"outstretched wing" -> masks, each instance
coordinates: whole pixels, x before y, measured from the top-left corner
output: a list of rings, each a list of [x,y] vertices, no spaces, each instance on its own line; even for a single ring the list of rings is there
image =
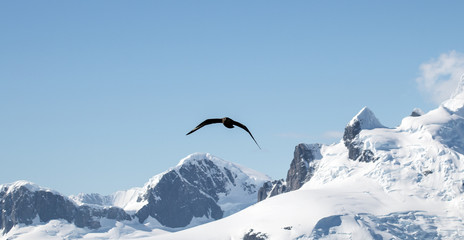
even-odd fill
[[[192,130],[188,133],[185,135],[188,135],[196,131],[206,125],[217,123],[222,123],[222,119],[208,119],[199,124],[196,128]]]
[[[243,129],[249,133],[249,134],[255,142],[260,149],[261,149],[261,148],[251,133],[246,126],[238,122],[233,120],[233,125],[237,126]]]

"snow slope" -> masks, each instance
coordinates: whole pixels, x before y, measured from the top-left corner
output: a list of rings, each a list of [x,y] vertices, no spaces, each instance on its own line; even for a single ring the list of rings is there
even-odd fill
[[[368,108],[364,106],[357,115],[356,114],[348,124],[348,126],[352,126],[357,122],[359,122],[361,130],[362,129],[369,129],[380,128],[384,127],[375,116],[373,112]]]
[[[321,147],[322,157],[312,178],[298,190],[267,199],[227,218],[197,227],[174,233],[167,233],[146,238],[151,239],[239,239],[246,237],[256,237],[253,239],[464,239],[464,150],[464,128],[463,119],[464,93],[458,92],[449,100],[436,109],[421,116],[404,118],[401,125],[395,128],[385,128],[378,122],[373,114],[365,108],[353,118],[361,123],[361,131],[353,140],[365,150],[372,151],[375,161],[369,162],[354,161],[348,158],[348,151],[343,141],[333,145]],[[354,125],[353,119],[347,126]]]
[[[94,207],[107,207],[114,206],[119,207],[123,209],[129,213],[134,213],[142,207],[147,202],[141,201],[136,200],[144,194],[144,188],[136,187],[126,190],[122,191],[118,191],[112,194],[106,196],[96,193],[87,194],[83,193],[69,197],[78,205],[86,205]]]
[[[373,154],[371,160],[366,162],[350,159],[348,149],[344,141],[328,146],[321,146],[321,155],[312,177],[298,190],[274,196],[227,217],[198,226],[175,232],[156,230],[147,223],[144,228],[131,222],[110,222],[99,232],[90,232],[80,229],[70,229],[74,226],[61,222],[54,222],[34,227],[15,227],[7,236],[20,236],[26,239],[36,239],[50,236],[58,238],[127,239],[215,239],[376,239],[464,239],[464,90],[462,82],[456,93],[436,109],[422,115],[404,117],[399,127],[389,128],[382,126],[372,112],[365,108],[348,123],[347,129],[359,123],[357,129],[352,128],[348,139],[350,143],[364,151],[369,151]],[[195,157],[208,155],[192,155],[179,164],[196,164]],[[155,185],[160,178],[154,177],[146,186]],[[223,196],[221,206],[227,206],[227,197]],[[238,172],[247,172],[239,166],[235,166]],[[231,164],[219,161],[219,164]]]

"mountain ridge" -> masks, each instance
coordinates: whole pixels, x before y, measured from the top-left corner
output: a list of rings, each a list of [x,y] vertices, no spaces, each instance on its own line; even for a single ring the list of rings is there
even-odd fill
[[[135,201],[141,203],[143,211],[136,211],[133,216],[140,222],[129,221],[103,220],[108,223],[104,231],[96,232],[73,228],[71,223],[64,220],[55,220],[47,223],[22,227],[14,226],[4,237],[22,236],[31,239],[34,233],[45,235],[59,225],[59,229],[71,228],[76,237],[179,240],[184,239],[291,239],[456,239],[464,237],[464,111],[463,89],[459,88],[453,96],[435,109],[425,113],[413,110],[416,114],[404,117],[398,127],[389,128],[384,126],[366,106],[347,123],[342,140],[331,145],[313,144],[300,144],[296,146],[286,179],[271,181],[267,178],[260,178],[260,183],[252,184],[255,179],[253,174],[247,175],[238,167],[234,170],[225,170],[224,164],[208,154],[192,154],[171,169],[152,178]],[[243,199],[243,195],[233,195],[234,190],[249,197],[259,197],[261,201],[255,204],[256,198],[244,209],[229,215],[220,206],[230,206],[227,196],[232,200]],[[170,218],[169,213],[176,208],[189,209],[184,215]],[[180,198],[161,194],[172,186],[177,186],[172,193]],[[158,203],[163,201],[162,208],[168,212],[157,212]],[[185,197],[184,192],[191,192],[192,198]],[[166,227],[179,219],[174,226]]]
[[[186,227],[190,227],[230,215],[256,202],[258,188],[270,178],[256,171],[231,163],[210,154],[194,153],[184,158],[175,166],[160,174],[154,176],[141,188],[134,188],[124,191],[119,191],[107,196],[96,194],[81,194],[74,196],[66,197],[57,192],[27,181],[19,181],[9,184],[0,185],[0,227],[4,234],[18,224],[45,224],[53,220],[59,220],[81,227],[87,227],[91,230],[102,228],[102,224],[108,220],[123,221],[137,222],[142,227],[178,230]],[[48,217],[46,212],[53,213]],[[45,202],[45,207],[40,202]]]
[[[162,234],[151,239],[184,239],[188,236],[205,239],[225,239],[258,236],[262,239],[456,239],[464,237],[464,157],[462,149],[464,142],[453,136],[461,136],[464,126],[460,122],[464,120],[459,109],[452,111],[441,106],[420,116],[406,116],[399,127],[391,128],[382,126],[362,128],[352,120],[346,125],[344,138],[340,142],[330,145],[322,145],[320,149],[322,157],[315,166],[314,174],[298,189],[268,197],[257,204],[227,218],[176,233]],[[271,189],[275,190],[279,185],[285,186],[285,182],[275,182]],[[358,155],[354,157],[349,152],[355,150]],[[213,229],[216,235],[209,234]]]

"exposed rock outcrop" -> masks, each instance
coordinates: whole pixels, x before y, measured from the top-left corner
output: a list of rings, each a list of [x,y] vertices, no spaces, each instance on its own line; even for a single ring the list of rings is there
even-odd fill
[[[93,208],[86,206],[77,206],[69,199],[55,192],[41,188],[28,182],[21,181],[8,185],[2,185],[0,192],[0,229],[3,229],[3,233],[8,232],[14,225],[19,224],[31,225],[35,218],[44,223],[54,219],[64,219],[70,223],[74,223],[77,227],[87,227],[91,229],[95,229],[100,227],[100,219],[104,218],[118,220],[116,221],[131,220],[131,216],[121,209],[116,207],[102,208]]]
[[[300,144],[295,147],[294,156],[287,174],[286,181],[281,180],[277,180],[272,182],[267,182],[260,188],[258,196],[258,201],[261,201],[267,198],[283,193],[296,190],[300,188],[303,184],[310,180],[314,173],[317,161],[317,160],[322,158],[320,151],[321,151],[322,144]]]
[[[258,202],[263,200],[285,192],[286,192],[286,185],[285,180],[281,179],[279,180],[269,181],[263,184],[263,186],[259,189],[258,194]]]
[[[30,182],[20,181],[10,184],[0,185],[0,228],[6,234],[14,225],[21,224],[27,225],[45,223],[55,219],[62,219],[79,227],[83,228],[96,229],[101,228],[101,219],[113,219],[118,221],[133,220],[144,223],[150,216],[166,227],[175,228],[190,226],[193,218],[216,220],[236,212],[256,202],[259,186],[270,179],[265,175],[250,169],[239,166],[208,154],[196,153],[182,159],[178,165],[161,174],[155,176],[142,188],[136,188],[125,191],[121,191],[109,196],[104,196],[97,194],[82,194],[69,198],[51,190],[42,188]],[[127,207],[127,212],[122,208],[115,206],[122,206]]]
[[[303,184],[310,180],[314,173],[315,167],[315,160],[322,158],[320,151],[322,146],[321,144],[300,144],[295,147],[294,153],[294,157],[290,165],[290,169],[288,171],[286,179],[287,191],[291,191],[299,189]]]
[[[200,185],[198,181],[200,177],[194,174],[196,171],[195,166],[181,167],[183,174],[173,171],[169,172],[163,176],[158,184],[152,188],[148,189],[147,193],[145,197],[148,201],[148,204],[138,211],[136,215],[142,223],[150,216],[156,219],[165,226],[172,227],[185,227],[190,223],[193,217],[201,217],[205,216],[209,218],[218,219],[222,218],[223,212],[217,203],[217,194],[213,189],[215,184],[220,189],[224,189],[224,184],[223,179],[219,179],[214,176],[208,179],[203,179],[205,185]],[[211,164],[205,160],[204,164]]]
[[[193,218],[198,218],[205,217],[212,220],[216,220],[235,212],[256,202],[259,187],[270,178],[259,175],[250,176],[251,170],[244,170],[243,168],[208,154],[197,153],[189,156],[183,160],[175,167],[162,174],[157,176],[146,186],[146,190],[140,200],[143,202],[147,202],[136,214],[141,224],[150,216],[156,219],[164,226],[173,228],[184,227],[190,224]],[[237,199],[241,199],[242,203],[237,203]],[[233,195],[231,199],[227,199],[229,195]],[[233,209],[229,208],[233,205]],[[225,204],[220,205],[220,202]]]
[[[348,150],[348,157],[353,160],[364,162],[368,162],[375,161],[375,157],[373,152],[368,149],[363,149],[363,143],[357,138],[360,132],[365,129],[367,130],[377,128],[383,128],[384,126],[380,123],[371,110],[366,107],[364,107],[349,123],[345,128],[343,138],[344,144]]]
[[[419,108],[415,108],[410,115],[410,116],[414,117],[418,117],[423,115],[425,113]]]

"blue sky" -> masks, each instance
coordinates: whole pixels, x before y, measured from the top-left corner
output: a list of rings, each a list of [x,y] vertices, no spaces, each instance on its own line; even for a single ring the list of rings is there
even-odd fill
[[[0,6],[0,156],[1,169],[0,184],[25,179],[68,195],[83,192],[95,192],[106,194],[142,185],[151,177],[177,164],[180,159],[193,152],[208,152],[219,157],[263,172],[274,178],[284,178],[298,143],[337,143],[345,125],[363,106],[368,106],[385,126],[394,127],[417,106],[427,111],[439,105],[434,92],[442,82],[455,81],[457,71],[462,68],[464,33],[462,29],[462,2],[450,1],[445,4],[435,1],[353,1],[128,1],[1,1]],[[247,125],[264,150],[259,150],[246,132],[237,129],[229,130],[219,125],[207,127],[189,136],[184,135],[206,118],[228,116]],[[424,75],[446,61],[452,62],[449,72]],[[433,84],[425,84],[429,79]]]

